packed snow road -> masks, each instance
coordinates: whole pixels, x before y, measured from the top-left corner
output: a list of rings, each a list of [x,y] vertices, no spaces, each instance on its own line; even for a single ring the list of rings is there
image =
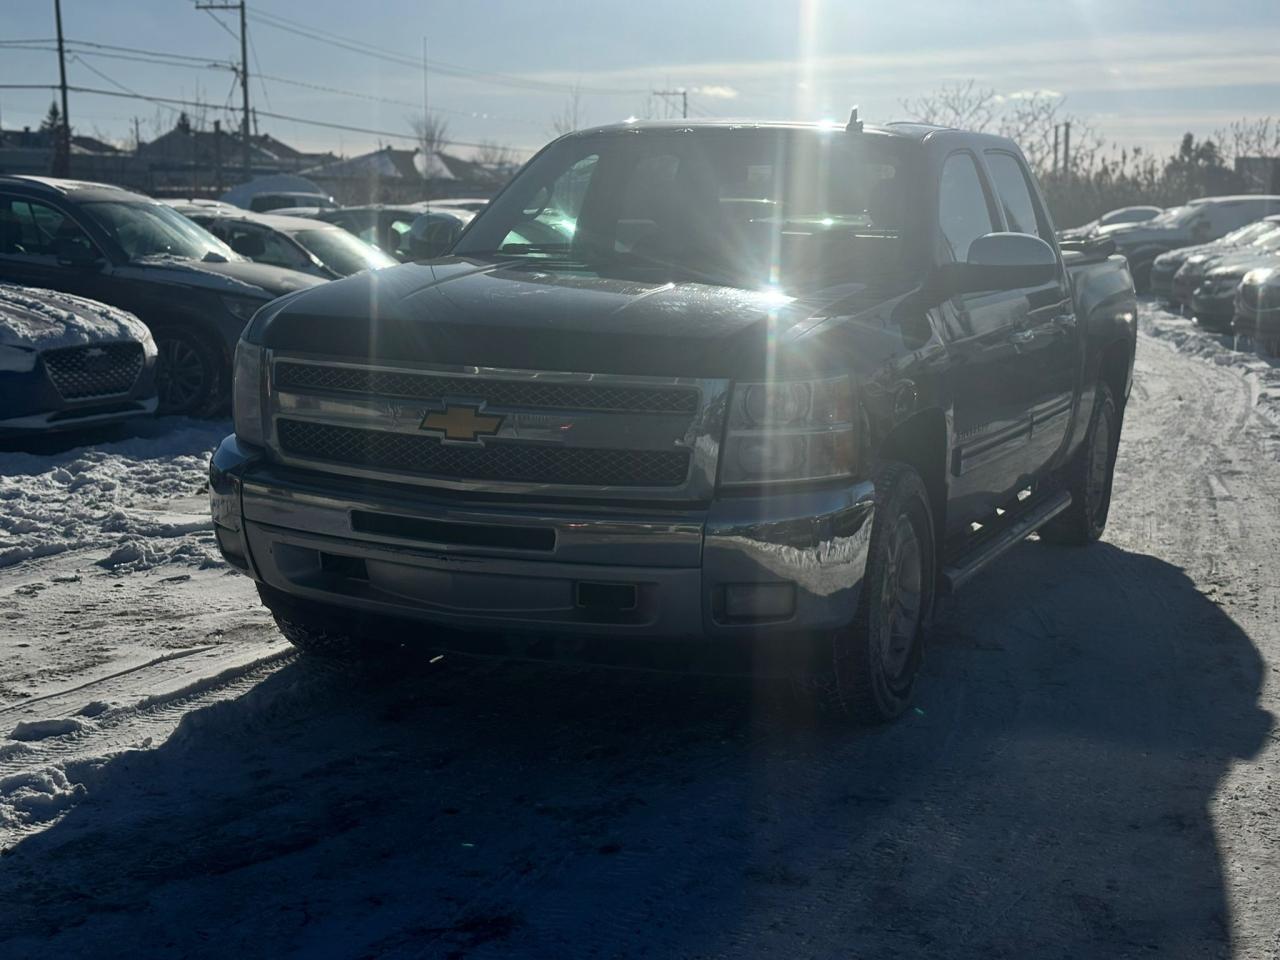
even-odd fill
[[[1023,543],[943,610],[914,713],[887,729],[827,730],[789,711],[777,690],[740,681],[422,657],[363,672],[297,659],[278,641],[245,581],[213,563],[198,514],[200,477],[174,458],[197,459],[205,440],[191,434],[149,466],[147,442],[76,469],[88,476],[167,473],[153,495],[103,495],[98,525],[55,514],[55,495],[19,501],[48,546],[0,572],[0,739],[0,956],[365,957],[1280,957],[1280,742],[1273,719],[1280,687],[1280,429],[1260,416],[1267,371],[1244,373],[1143,336],[1106,541],[1083,551]],[[1148,310],[1144,326],[1163,337],[1177,322]],[[48,458],[70,477],[83,451]],[[57,482],[30,462],[27,486]]]

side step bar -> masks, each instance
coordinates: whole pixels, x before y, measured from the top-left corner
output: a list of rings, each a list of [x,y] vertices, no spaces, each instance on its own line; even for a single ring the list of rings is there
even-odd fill
[[[1020,543],[1033,532],[1069,507],[1073,501],[1068,491],[1061,491],[1010,522],[1008,527],[992,534],[988,542],[957,558],[955,563],[944,565],[942,572],[942,588],[945,593],[955,592],[961,585],[980,572],[1003,553]]]

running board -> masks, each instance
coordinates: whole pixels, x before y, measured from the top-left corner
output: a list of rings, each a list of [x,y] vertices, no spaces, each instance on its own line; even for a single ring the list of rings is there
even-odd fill
[[[969,553],[963,554],[955,565],[944,565],[942,572],[942,587],[944,592],[954,592],[1006,551],[1020,543],[1033,532],[1069,507],[1073,501],[1068,491],[1061,491],[1043,503],[1029,509],[1026,513],[1011,521],[1008,527],[992,534],[991,540]]]

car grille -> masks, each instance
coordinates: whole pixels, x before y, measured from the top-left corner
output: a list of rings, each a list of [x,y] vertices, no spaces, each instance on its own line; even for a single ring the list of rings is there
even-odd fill
[[[1239,288],[1238,295],[1243,305],[1251,307],[1255,307],[1259,306],[1260,300],[1260,295],[1261,286],[1253,284],[1244,284]]]
[[[433,437],[345,427],[282,418],[276,425],[281,450],[292,456],[377,470],[389,470],[445,479],[630,487],[677,487],[685,483],[689,467],[689,453],[685,450],[647,450],[599,449],[537,445],[501,442],[480,446],[449,445]]]
[[[60,395],[67,401],[124,394],[133,388],[144,365],[143,347],[140,343],[127,342],[64,348],[48,351],[42,355],[49,376]]]
[[[299,392],[326,392],[437,401],[450,396],[480,396],[492,407],[528,407],[590,411],[613,411],[633,413],[692,414],[698,410],[699,396],[697,389],[679,388],[616,386],[536,380],[509,380],[478,377],[453,377],[401,371],[374,370],[336,366],[278,362],[275,366],[276,389]]]

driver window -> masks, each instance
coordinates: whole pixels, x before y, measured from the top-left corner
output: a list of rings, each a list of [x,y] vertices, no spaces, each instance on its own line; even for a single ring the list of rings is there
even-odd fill
[[[0,255],[39,257],[57,260],[59,248],[72,245],[81,247],[97,256],[98,252],[92,241],[78,224],[60,211],[42,203],[4,197],[0,202]]]
[[[967,153],[955,153],[946,160],[941,177],[939,192],[939,222],[945,258],[960,262],[966,261],[969,247],[975,239],[996,230],[991,210],[974,157]]]

